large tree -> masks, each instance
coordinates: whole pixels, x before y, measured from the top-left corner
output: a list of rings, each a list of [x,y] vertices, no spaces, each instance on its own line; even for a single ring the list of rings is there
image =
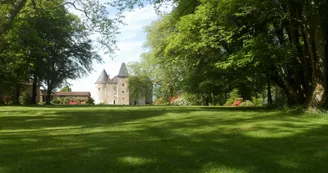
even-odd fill
[[[19,96],[19,87],[23,84],[33,81],[33,87],[32,102],[35,102],[37,84],[45,84],[47,89],[47,103],[49,103],[50,95],[53,90],[59,87],[69,79],[75,79],[84,75],[92,70],[92,65],[94,61],[100,61],[99,57],[95,52],[91,44],[86,27],[77,16],[70,13],[65,9],[61,0],[54,1],[45,1],[34,4],[33,1],[27,2],[25,6],[21,11],[12,24],[12,29],[5,33],[3,39],[4,41],[0,43],[1,54],[0,54],[2,62],[0,66],[1,76],[4,79],[10,83],[15,84],[16,98]]]
[[[81,77],[91,71],[93,61],[100,61],[99,57],[93,50],[86,28],[77,17],[71,14],[63,7],[62,8],[58,7],[50,10],[46,10],[42,12],[36,23],[36,28],[38,31],[39,35],[47,43],[44,49],[47,56],[44,56],[41,68],[42,73],[41,78],[43,81],[47,88],[47,95],[46,102],[50,104],[50,97],[53,90],[59,87],[69,79],[75,79]],[[57,4],[49,1],[46,6],[56,6]]]

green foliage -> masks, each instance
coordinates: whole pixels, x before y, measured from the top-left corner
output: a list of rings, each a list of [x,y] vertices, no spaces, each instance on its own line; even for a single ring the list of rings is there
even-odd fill
[[[128,86],[131,98],[137,98],[141,97],[152,98],[153,83],[152,82],[149,77],[145,75],[133,76],[130,75],[129,78],[128,82]]]
[[[69,97],[58,97],[58,98],[53,100],[52,103],[55,104],[63,104],[64,105],[69,104],[70,101],[75,100],[73,98]]]
[[[116,49],[116,39],[115,35],[118,34],[118,27],[122,22],[123,17],[122,12],[126,7],[123,7],[121,2],[102,2],[98,0],[71,1],[57,0],[47,1],[39,0],[5,0],[0,2],[0,37],[5,34],[13,28],[15,28],[14,24],[18,18],[23,16],[28,17],[38,16],[46,11],[49,11],[59,9],[70,9],[74,11],[80,15],[83,20],[84,26],[88,33],[96,33],[100,36],[95,39],[106,53],[111,53],[110,56],[113,54]],[[108,10],[113,8],[113,7],[117,9],[117,15],[113,14]],[[27,10],[30,13],[26,14]]]
[[[238,88],[242,97],[249,100],[258,94],[263,92],[266,85],[270,82],[278,86],[283,90],[284,97],[289,105],[298,104],[306,104],[321,86],[326,86],[324,93],[328,88],[322,81],[328,78],[328,73],[313,68],[321,66],[319,62],[325,59],[323,52],[327,52],[328,47],[320,46],[327,41],[324,33],[328,32],[327,19],[328,13],[324,9],[328,7],[328,2],[318,1],[309,2],[293,1],[272,1],[266,0],[262,1],[256,0],[246,1],[232,0],[226,1],[206,0],[198,1],[179,1],[176,8],[172,12],[150,26],[147,31],[148,35],[147,46],[151,47],[148,55],[153,56],[159,60],[156,64],[169,72],[177,75],[177,85],[172,85],[171,81],[175,81],[174,77],[166,79],[167,75],[159,76],[163,82],[159,84],[159,88],[179,86],[179,92],[186,92],[208,95],[212,93],[216,95],[229,92],[234,88]],[[170,97],[177,94],[175,90],[171,90]],[[312,85],[310,81],[317,81],[318,85]],[[234,99],[229,99],[228,104],[232,103]],[[177,69],[172,63],[177,64]],[[163,67],[173,67],[168,69]]]
[[[59,104],[66,105],[70,103],[68,102],[76,102],[78,104],[88,104],[93,105],[94,103],[94,99],[90,97],[87,98],[87,99],[83,97],[60,97],[51,101],[53,102],[51,103],[55,104]]]
[[[61,92],[72,92],[72,89],[68,86],[63,87],[60,91]]]
[[[69,79],[75,79],[83,76],[91,71],[93,62],[101,62],[100,58],[94,50],[88,32],[90,28],[85,26],[89,23],[86,21],[82,22],[77,16],[69,12],[63,5],[64,1],[60,0],[48,1],[38,1],[40,0],[24,1],[22,8],[18,10],[19,14],[10,22],[10,29],[6,32],[1,33],[1,22],[0,25],[0,86],[5,82],[11,84],[11,86],[30,82],[30,77],[33,76],[37,82],[44,84],[50,92],[60,87]],[[99,4],[94,6],[94,14],[98,10]],[[1,8],[0,9],[0,17],[4,14]],[[108,24],[103,24],[102,29],[106,28]],[[96,17],[100,18],[104,15],[104,11],[103,14]],[[104,21],[97,23],[98,24],[103,23]]]
[[[263,98],[259,97],[260,98],[252,97],[252,102],[254,105],[255,106],[263,106]]]
[[[183,97],[178,97],[178,98],[172,101],[171,103],[172,105],[181,106],[189,106],[193,104],[191,103],[186,99]]]
[[[153,104],[156,105],[169,105],[170,103],[169,99],[167,99],[163,97],[159,98],[158,98],[153,101]]]
[[[278,107],[282,107],[287,106],[287,103],[288,101],[286,96],[281,89],[276,87],[273,93],[274,100],[273,98],[273,100],[274,106]]]
[[[94,105],[95,103],[94,104],[95,100],[91,97],[89,96],[87,100],[86,99],[86,104]]]
[[[237,89],[233,89],[229,94],[229,96],[225,104],[227,106],[231,106],[239,97],[240,99],[239,90]]]
[[[61,99],[59,98],[55,99],[54,99],[50,102],[53,104],[63,104]]]
[[[196,94],[188,93],[185,92],[183,93],[179,96],[185,100],[190,104],[188,105],[201,105],[201,101],[200,96]]]
[[[252,101],[248,100],[247,100],[243,102],[238,106],[245,106],[245,107],[249,106],[250,107],[255,106],[255,105]]]
[[[19,103],[23,105],[26,105],[31,104],[31,98],[30,94],[26,93],[28,92],[23,92],[19,98]]]

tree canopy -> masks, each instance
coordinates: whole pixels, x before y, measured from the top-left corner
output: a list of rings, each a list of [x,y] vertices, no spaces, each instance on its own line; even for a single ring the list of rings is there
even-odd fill
[[[62,5],[65,1],[59,0],[53,1],[27,1],[19,13],[11,23],[11,29],[5,32],[0,43],[0,61],[2,62],[0,66],[0,77],[4,80],[0,80],[1,91],[9,95],[11,90],[15,96],[14,101],[18,103],[18,99],[20,94],[20,89],[26,85],[33,83],[32,103],[35,103],[37,87],[41,85],[47,90],[47,102],[50,103],[50,94],[56,89],[61,87],[69,79],[75,79],[83,76],[89,73],[92,69],[93,62],[100,62],[101,60],[92,46],[86,27],[77,16],[71,13]]]
[[[63,87],[61,90],[60,88],[60,92],[72,92],[72,89],[68,86]]]
[[[170,86],[171,82],[176,81],[180,92],[189,92],[207,97],[211,94],[222,94],[230,92],[235,88],[239,89],[240,95],[247,99],[257,95],[266,90],[268,102],[272,101],[272,86],[276,87],[284,93],[289,105],[297,105],[315,107],[326,107],[328,103],[328,36],[327,13],[328,2],[316,0],[288,1],[254,0],[246,1],[232,0],[228,1],[214,0],[185,1],[181,0],[177,4],[173,11],[154,23],[146,29],[148,36],[147,45],[151,50],[144,55],[151,58],[143,58],[144,64],[153,63],[161,67],[160,77],[161,87]],[[151,69],[155,75],[157,68]],[[166,75],[164,71],[169,71]],[[166,77],[170,80],[165,81]]]

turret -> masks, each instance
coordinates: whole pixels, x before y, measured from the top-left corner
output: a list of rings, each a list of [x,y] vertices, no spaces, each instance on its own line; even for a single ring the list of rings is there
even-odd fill
[[[122,105],[129,105],[130,100],[129,96],[130,98],[128,87],[128,71],[125,63],[122,63],[119,73],[117,76],[118,78],[117,89],[118,87],[118,102]]]
[[[107,94],[106,89],[106,85],[108,81],[108,77],[109,78],[105,70],[103,70],[95,83],[95,88],[96,98],[95,96],[96,103],[101,103],[106,102]]]
[[[119,73],[117,76],[118,77],[119,77],[123,78],[128,77],[128,71],[125,63],[122,63]]]

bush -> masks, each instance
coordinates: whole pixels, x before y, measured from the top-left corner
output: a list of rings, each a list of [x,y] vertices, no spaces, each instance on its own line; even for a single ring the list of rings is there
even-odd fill
[[[198,95],[189,93],[183,93],[179,96],[185,99],[186,101],[190,103],[190,105],[201,105],[201,100]]]
[[[240,98],[239,91],[238,89],[236,89],[232,90],[229,94],[229,97],[224,105],[230,106],[233,105],[236,100],[236,99]]]
[[[59,98],[52,100],[52,102],[50,103],[55,104],[62,104],[62,100],[61,102],[60,98]]]
[[[178,106],[187,106],[192,104],[185,99],[181,97],[179,97],[173,101],[172,104]]]
[[[254,105],[255,106],[263,106],[263,98],[259,97],[261,98],[252,97],[252,102]]]
[[[253,104],[254,103],[249,100],[247,100],[243,102],[239,105],[242,106],[246,106],[244,107],[251,106],[256,106]]]
[[[91,104],[94,105],[95,100],[91,97],[89,96],[85,103],[87,104]]]
[[[165,97],[160,97],[162,98],[159,98],[155,100],[154,100],[153,104],[156,105],[168,105],[169,103],[168,99],[163,98]]]
[[[69,104],[69,103],[71,99],[72,98],[67,97],[63,97],[65,98],[62,98],[62,104]]]
[[[231,105],[234,106],[240,106],[241,102],[242,101],[237,100]]]
[[[28,93],[24,92],[23,92],[19,98],[19,103],[23,105],[31,104],[31,97]]]
[[[3,99],[3,103],[6,105],[12,104],[12,100],[10,96],[4,96]]]

